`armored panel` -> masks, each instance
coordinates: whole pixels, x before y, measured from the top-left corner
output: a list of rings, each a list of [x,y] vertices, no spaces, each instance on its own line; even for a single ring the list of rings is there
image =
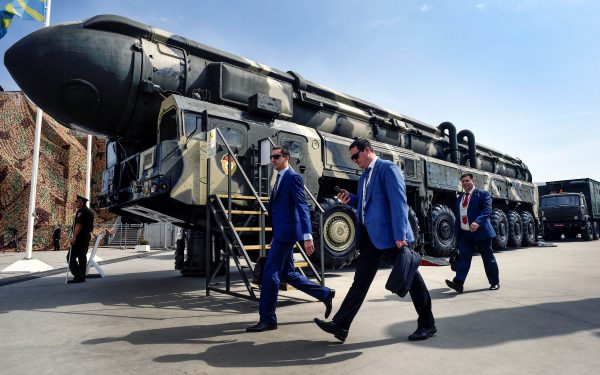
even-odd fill
[[[502,178],[496,177],[492,177],[490,183],[490,188],[489,192],[490,192],[493,198],[504,199],[508,199],[509,197],[508,188],[508,184],[506,180]]]
[[[516,202],[533,203],[535,199],[536,194],[536,190],[535,185],[518,180],[514,179],[506,178],[509,183],[509,199]]]
[[[281,116],[287,118],[291,118],[293,113],[292,108],[292,86],[288,83],[284,82],[237,67],[223,63],[211,63],[209,66],[210,77],[209,82],[211,93],[222,102],[246,107],[249,103],[249,98],[257,94],[265,95],[277,99],[281,101]]]
[[[349,158],[348,148],[351,143],[349,139],[332,135],[324,134],[326,133],[319,133],[323,138],[323,160],[325,169],[334,172],[341,172],[341,174],[335,173],[332,176],[342,177],[351,175],[358,176],[359,170],[356,164]]]
[[[427,186],[430,188],[452,191],[456,191],[458,189],[461,170],[451,163],[438,161],[433,159],[427,159],[425,165],[427,180]]]

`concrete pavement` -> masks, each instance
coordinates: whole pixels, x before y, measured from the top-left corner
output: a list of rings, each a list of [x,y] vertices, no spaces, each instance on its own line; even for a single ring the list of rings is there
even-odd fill
[[[408,342],[407,337],[416,327],[416,315],[409,298],[401,299],[385,291],[384,286],[389,269],[381,269],[344,345],[318,329],[311,320],[322,315],[325,307],[298,291],[283,292],[279,300],[285,302],[278,309],[279,329],[263,333],[247,334],[244,329],[258,320],[256,303],[215,293],[206,298],[203,278],[182,277],[173,268],[173,253],[161,253],[105,265],[108,277],[64,286],[64,273],[0,287],[1,372],[9,374],[122,374],[126,373],[165,374],[298,374],[302,373],[347,374],[597,374],[600,363],[600,241],[586,242],[560,242],[557,247],[511,250],[497,253],[502,287],[499,291],[489,291],[480,258],[475,257],[463,294],[457,295],[445,286],[444,279],[452,276],[449,267],[421,267],[421,272],[431,292],[438,334],[425,342]],[[328,273],[327,284],[337,290],[334,314],[352,282],[353,268]]]
[[[32,259],[40,261],[53,268],[48,271],[31,273],[27,272],[1,272],[2,271],[16,262],[25,259],[25,252],[0,252],[0,282],[0,286],[35,278],[59,274],[65,274],[67,269],[67,250],[62,250],[58,251],[36,251],[32,253]],[[112,263],[138,257],[144,257],[157,252],[164,251],[164,249],[153,249],[149,252],[137,252],[132,245],[126,248],[110,247],[99,247],[96,254],[102,261],[99,261],[100,265]],[[91,247],[88,252],[88,257],[91,255],[92,249]],[[97,273],[92,267],[90,274]]]

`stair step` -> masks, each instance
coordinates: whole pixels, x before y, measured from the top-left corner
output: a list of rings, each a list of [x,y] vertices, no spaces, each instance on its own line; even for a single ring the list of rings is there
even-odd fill
[[[244,210],[231,210],[231,213],[234,214],[246,214],[250,215],[257,214],[255,215],[261,214],[261,212],[262,211]],[[263,214],[267,215],[267,212],[262,212],[262,215]],[[227,211],[224,212],[227,213]]]
[[[252,196],[240,195],[233,195],[232,193],[231,198],[231,199],[244,200],[256,200],[256,197]],[[220,198],[224,199],[228,199],[228,195],[226,194],[218,194],[217,196]],[[269,197],[261,197],[259,198],[263,201],[268,201],[269,199]]]
[[[261,249],[261,245],[245,245],[244,248],[246,251],[253,250],[259,250]],[[266,249],[270,249],[271,247],[271,246],[267,244],[265,247]]]
[[[262,228],[260,227],[237,227],[235,228],[234,228],[236,232],[257,232],[262,230]],[[266,226],[265,231],[272,231],[272,227],[267,227]]]

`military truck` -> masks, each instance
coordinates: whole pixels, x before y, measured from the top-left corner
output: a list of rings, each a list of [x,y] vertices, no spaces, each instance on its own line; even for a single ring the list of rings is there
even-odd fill
[[[136,218],[143,222],[170,221],[191,231],[186,264],[177,263],[185,272],[203,272],[206,248],[216,240],[206,241],[206,207],[215,203],[208,201],[207,189],[213,194],[233,193],[248,196],[254,191],[266,197],[273,181],[261,165],[260,153],[266,140],[292,149],[291,166],[304,177],[306,187],[324,209],[323,227],[314,219],[315,238],[323,232],[326,265],[342,268],[358,256],[355,211],[335,200],[334,186],[354,191],[361,172],[348,156],[348,147],[355,137],[371,139],[376,155],[397,164],[403,170],[410,209],[409,218],[417,239],[414,246],[432,256],[447,256],[455,246],[453,209],[462,172],[472,172],[476,178],[476,186],[491,192],[493,199],[492,223],[498,235],[494,241],[495,249],[533,245],[536,240],[538,202],[537,191],[528,168],[521,160],[476,142],[474,133],[466,129],[458,131],[450,121],[434,126],[307,80],[295,71],[284,72],[119,16],[101,15],[82,22],[57,25],[39,30],[20,40],[5,53],[5,64],[15,80],[33,101],[64,125],[107,137],[107,162],[101,194],[96,197],[96,204],[118,214]],[[212,129],[218,129],[222,135],[207,141]],[[234,202],[234,206],[242,211],[244,203]],[[251,187],[246,183],[242,171],[249,177]],[[246,217],[247,224],[259,219]]]
[[[567,239],[573,239],[580,235],[583,240],[588,241],[600,239],[600,182],[587,178],[570,180],[552,181],[539,184],[540,206],[544,232],[544,239],[550,241],[561,239],[562,234]]]

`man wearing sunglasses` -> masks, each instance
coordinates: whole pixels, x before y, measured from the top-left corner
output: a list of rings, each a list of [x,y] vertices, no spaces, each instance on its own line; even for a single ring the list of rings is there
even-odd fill
[[[315,323],[324,331],[333,334],[338,340],[345,342],[351,324],[365,298],[378,269],[382,255],[393,262],[401,248],[415,240],[408,219],[408,209],[405,185],[400,169],[392,162],[380,159],[375,155],[369,141],[365,139],[357,139],[349,146],[350,158],[364,171],[358,182],[358,194],[354,195],[343,189],[337,195],[341,202],[348,204],[358,209],[358,220],[357,241],[361,250],[357,264],[353,283],[338,311],[330,322],[314,318]],[[434,335],[437,331],[431,309],[431,298],[426,286],[418,270],[414,276],[409,292],[418,315],[418,329],[408,337],[410,341],[424,340]]]
[[[328,317],[332,309],[332,301],[335,295],[335,291],[310,281],[303,275],[295,270],[293,259],[293,246],[298,241],[303,241],[305,251],[310,256],[314,251],[309,208],[306,201],[303,178],[289,167],[290,150],[287,146],[273,148],[270,157],[273,168],[278,172],[276,180],[270,199],[268,211],[272,223],[273,235],[271,245],[262,274],[262,284],[260,296],[259,309],[260,320],[256,325],[246,328],[247,332],[258,332],[277,329],[277,318],[275,313],[280,282],[285,282],[317,299],[325,304],[325,317]]]

